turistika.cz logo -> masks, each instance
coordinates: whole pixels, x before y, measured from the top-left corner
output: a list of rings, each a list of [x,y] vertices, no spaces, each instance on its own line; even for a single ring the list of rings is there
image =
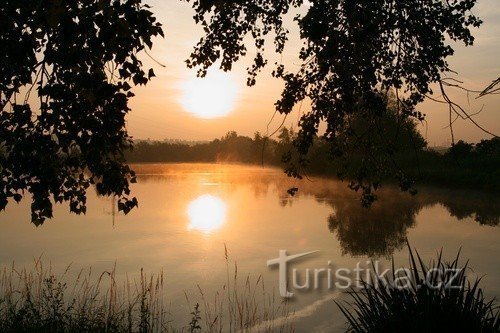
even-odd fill
[[[267,261],[267,267],[273,267],[278,266],[278,273],[279,291],[282,298],[290,298],[294,297],[294,292],[289,289],[301,291],[319,290],[320,288],[347,290],[369,288],[394,287],[400,289],[411,288],[412,284],[412,271],[408,268],[399,268],[391,272],[391,269],[383,269],[383,265],[377,260],[361,262],[357,262],[354,268],[341,267],[334,269],[332,261],[328,261],[326,267],[316,268],[307,268],[301,272],[296,268],[291,267],[293,262],[297,262],[301,259],[318,253],[321,251],[311,251],[292,255],[288,255],[287,250],[279,250],[279,257]],[[439,280],[431,278],[436,274],[443,274],[438,268],[428,269],[425,277],[420,285],[425,284],[428,288],[435,289],[445,288],[448,289],[460,289],[461,285],[454,285],[454,281],[459,275],[463,268],[453,268],[445,269],[444,273],[452,278],[446,278],[446,286]],[[290,271],[291,273],[291,284],[290,281]]]

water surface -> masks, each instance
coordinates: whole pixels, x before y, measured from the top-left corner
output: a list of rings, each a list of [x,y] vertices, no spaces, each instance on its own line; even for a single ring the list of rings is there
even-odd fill
[[[469,259],[476,275],[486,274],[483,284],[489,296],[500,296],[500,266],[498,262],[500,231],[500,200],[496,196],[473,191],[457,191],[422,188],[417,196],[412,197],[389,186],[378,193],[379,199],[370,210],[360,207],[359,194],[348,190],[346,184],[333,180],[314,178],[296,183],[277,169],[231,165],[201,164],[134,165],[140,180],[133,187],[133,194],[139,199],[139,208],[126,216],[116,213],[111,198],[99,198],[90,190],[87,216],[76,216],[68,213],[65,206],[57,206],[54,218],[38,228],[30,224],[29,204],[26,200],[19,205],[11,204],[8,209],[0,214],[0,265],[29,266],[34,258],[41,256],[45,262],[50,262],[55,270],[62,270],[71,262],[75,268],[92,266],[95,271],[107,270],[116,263],[120,276],[136,274],[143,267],[148,273],[163,270],[166,278],[168,300],[172,303],[172,317],[181,324],[187,324],[190,310],[184,294],[195,300],[199,297],[197,284],[207,293],[220,289],[226,280],[225,246],[227,247],[231,264],[236,261],[240,275],[263,276],[267,289],[278,290],[278,271],[266,267],[267,260],[277,257],[279,250],[285,249],[291,254],[317,250],[317,254],[294,265],[300,273],[307,268],[338,267],[354,268],[356,263],[379,258],[384,262],[392,257],[403,266],[407,264],[406,238],[425,259],[431,259],[442,247],[446,257],[453,257],[462,246],[462,256]],[[299,333],[313,326],[315,332],[328,331],[341,331],[345,321],[331,299],[344,296],[324,286],[318,290],[296,291],[292,304]],[[287,196],[286,189],[297,185],[300,190],[295,197]]]

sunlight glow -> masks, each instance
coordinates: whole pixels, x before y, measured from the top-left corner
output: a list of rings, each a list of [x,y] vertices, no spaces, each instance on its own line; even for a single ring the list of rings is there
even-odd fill
[[[182,85],[183,94],[180,101],[184,108],[189,112],[200,118],[209,119],[223,117],[229,114],[234,108],[237,95],[239,89],[237,85],[229,74],[218,71],[209,71],[204,79],[197,77],[190,79]]]
[[[202,195],[190,203],[187,211],[190,221],[188,228],[188,230],[197,230],[206,233],[210,233],[218,229],[224,224],[226,216],[226,205],[220,198],[210,195]]]

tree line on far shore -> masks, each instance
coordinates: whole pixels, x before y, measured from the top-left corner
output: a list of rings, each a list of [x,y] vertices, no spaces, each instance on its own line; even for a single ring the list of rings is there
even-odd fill
[[[500,186],[500,139],[497,137],[474,144],[458,141],[448,149],[439,151],[428,147],[421,135],[412,127],[406,141],[402,139],[398,141],[398,147],[394,147],[393,160],[406,175],[419,182],[445,186],[497,190]],[[234,131],[227,132],[223,137],[209,142],[199,142],[193,143],[178,141],[137,141],[133,150],[126,154],[127,161],[131,163],[237,163],[272,166],[282,166],[292,159],[297,132],[292,128],[283,127],[275,138],[269,138],[257,131],[253,137],[239,135]],[[360,169],[375,169],[365,167],[366,161],[353,150],[351,156],[329,158],[334,152],[330,151],[330,146],[326,140],[317,137],[315,147],[308,155],[308,167],[305,173],[310,175],[335,176],[349,180],[355,177]],[[383,172],[377,176],[384,180]]]

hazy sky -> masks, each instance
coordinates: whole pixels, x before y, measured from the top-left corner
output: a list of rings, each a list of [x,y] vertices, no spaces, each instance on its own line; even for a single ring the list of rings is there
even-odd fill
[[[246,70],[253,54],[251,46],[249,50],[249,58],[237,63],[231,73],[225,74],[214,72],[211,79],[202,82],[195,78],[195,71],[187,69],[185,62],[202,32],[192,19],[193,11],[187,3],[174,0],[145,0],[150,4],[159,21],[164,25],[165,39],[157,39],[151,53],[154,58],[167,67],[163,68],[144,56],[145,64],[153,67],[157,76],[147,87],[136,89],[136,96],[131,103],[132,110],[127,119],[130,134],[137,139],[167,139],[209,140],[223,135],[230,130],[234,130],[243,135],[252,135],[256,131],[266,132],[268,123],[274,113],[274,102],[279,98],[283,85],[280,80],[273,79],[270,75],[271,65],[259,77],[257,85],[251,88],[246,87]],[[479,0],[474,12],[485,22],[481,28],[474,32],[477,41],[473,47],[456,46],[456,53],[449,61],[453,69],[459,72],[459,77],[470,89],[482,89],[500,75],[500,5],[498,0]],[[421,110],[427,114],[427,128],[422,127],[423,134],[427,136],[430,145],[441,145],[450,141],[450,132],[448,128],[448,112],[446,107],[429,101],[421,105]],[[484,110],[474,119],[492,132],[500,134],[500,95],[475,100],[471,98],[470,105],[471,114],[484,104]],[[283,57],[269,52],[269,64],[280,61],[292,68],[300,63],[296,56],[296,51],[300,46],[296,27],[290,21],[291,39]],[[456,138],[464,139],[468,141],[477,141],[488,136],[466,121],[456,121],[454,128]],[[214,119],[204,119],[192,112],[203,107],[224,107],[219,114],[227,114]],[[458,91],[450,95],[468,107],[466,94]],[[287,125],[297,124],[299,107],[287,119]],[[273,132],[282,121],[282,116],[277,116],[269,127],[269,133]],[[307,112],[308,108],[305,103],[300,112]],[[198,93],[203,88],[205,93]],[[213,98],[217,94],[222,97]]]

